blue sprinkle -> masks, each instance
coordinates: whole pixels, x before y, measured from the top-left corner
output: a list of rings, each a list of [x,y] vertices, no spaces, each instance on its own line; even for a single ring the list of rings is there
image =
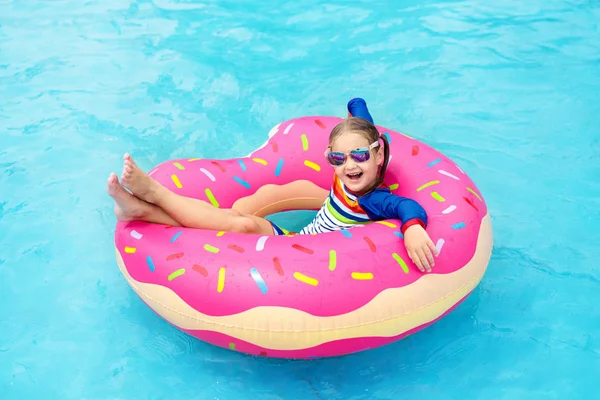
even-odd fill
[[[391,137],[388,132],[384,132],[384,134],[388,140],[388,143],[391,144],[392,142],[392,141]]]
[[[428,162],[427,167],[430,167],[435,165],[439,163],[440,161],[441,163],[441,159],[440,158],[436,158],[438,159],[435,159],[429,163]]]
[[[146,259],[148,265],[151,272],[153,272],[155,271],[155,267],[152,259],[150,255],[148,255]]]
[[[395,231],[393,233],[400,238],[404,238],[403,234],[401,232]]]
[[[243,160],[239,159],[238,162],[242,170],[243,171],[247,171],[247,168]]]
[[[453,230],[454,229],[460,229],[465,227],[467,225],[463,222],[459,222],[459,223],[454,224],[451,226]]]
[[[250,188],[250,184],[247,182],[236,176],[233,176],[233,179],[237,182],[244,186],[245,187],[249,189]]]
[[[284,161],[282,157],[278,162],[275,172],[275,176],[279,176],[281,172],[281,171]]]
[[[308,356],[305,358],[315,360],[323,358],[324,357],[318,356]]]
[[[176,241],[177,239],[182,233],[180,230],[179,232],[178,232],[171,238],[170,242],[172,243]]]
[[[352,235],[348,230],[344,229],[343,230],[342,228],[341,233],[348,238],[351,238],[352,236]]]
[[[262,277],[256,268],[252,268],[250,272],[252,277],[256,283],[263,294],[265,294],[269,291]]]

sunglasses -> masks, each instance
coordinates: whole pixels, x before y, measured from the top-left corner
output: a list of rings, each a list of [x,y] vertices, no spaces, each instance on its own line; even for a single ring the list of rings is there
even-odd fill
[[[377,141],[371,144],[368,148],[359,148],[351,151],[347,153],[341,152],[332,152],[328,150],[324,153],[330,165],[335,166],[339,166],[343,165],[347,161],[348,154],[352,160],[357,163],[364,163],[370,159],[370,150],[380,145],[378,141]]]

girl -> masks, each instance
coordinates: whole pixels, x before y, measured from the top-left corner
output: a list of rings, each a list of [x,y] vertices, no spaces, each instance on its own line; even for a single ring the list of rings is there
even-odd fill
[[[363,117],[350,117],[341,122],[332,130],[325,155],[335,171],[332,188],[329,192],[315,187],[314,197],[323,198],[323,205],[311,223],[297,234],[323,233],[386,219],[400,219],[403,223],[401,229],[408,255],[421,271],[430,272],[434,262],[433,255],[437,256],[437,250],[425,230],[427,221],[425,210],[414,200],[394,195],[382,185],[389,158],[389,146],[385,136],[380,134],[369,120],[370,116],[367,111]],[[144,173],[135,163],[129,154],[125,154],[121,182],[133,195],[128,194],[119,183],[116,174],[112,173],[108,180],[108,193],[115,201],[115,215],[119,221],[139,220],[166,225],[264,235],[280,235],[289,233],[264,218],[234,209],[221,209],[201,200],[181,196],[167,189]],[[290,185],[274,186],[275,190],[285,190]],[[353,99],[348,106],[352,112],[351,104],[358,99]]]

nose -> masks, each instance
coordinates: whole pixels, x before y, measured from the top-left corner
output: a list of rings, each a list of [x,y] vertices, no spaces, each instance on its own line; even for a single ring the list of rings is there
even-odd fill
[[[357,163],[351,158],[353,157],[347,157],[345,164],[346,169],[351,169],[355,167],[356,167]]]

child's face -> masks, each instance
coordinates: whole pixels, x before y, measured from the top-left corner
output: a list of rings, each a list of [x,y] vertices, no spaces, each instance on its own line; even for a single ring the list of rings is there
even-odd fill
[[[378,170],[383,161],[383,150],[381,146],[376,147],[370,151],[370,158],[365,162],[356,162],[349,154],[351,150],[362,148],[368,148],[371,144],[364,136],[358,133],[350,132],[345,132],[332,143],[331,152],[342,152],[346,154],[346,160],[343,165],[334,167],[336,174],[348,189],[354,193],[361,194],[372,185],[377,178]]]

